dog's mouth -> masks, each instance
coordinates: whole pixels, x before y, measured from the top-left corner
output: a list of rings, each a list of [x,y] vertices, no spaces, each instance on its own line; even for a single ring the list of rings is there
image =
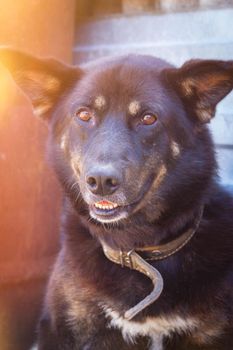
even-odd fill
[[[125,219],[133,212],[137,209],[138,205],[149,191],[153,183],[154,179],[154,174],[151,175],[143,187],[144,191],[141,192],[136,200],[130,203],[125,205],[110,201],[106,200],[101,200],[89,205],[89,212],[91,217],[100,222],[105,223],[111,223],[118,222],[121,220]]]
[[[90,205],[90,215],[95,219],[99,221],[104,223],[108,223],[116,221],[118,221],[127,217],[128,215],[128,210],[127,210],[129,206],[125,206],[117,204],[117,203],[105,200],[100,200],[102,201],[95,202],[94,204]]]
[[[151,186],[153,185],[154,180],[158,178],[161,174],[159,172],[156,177],[153,173],[148,179],[143,187],[144,190],[140,193],[136,200],[128,204],[128,203],[124,205],[119,203],[107,200],[102,200],[92,203],[94,204],[89,204],[89,212],[91,217],[96,220],[103,223],[111,223],[118,222],[121,220],[125,219],[132,213],[138,210],[138,205],[142,202],[145,197],[150,191]]]

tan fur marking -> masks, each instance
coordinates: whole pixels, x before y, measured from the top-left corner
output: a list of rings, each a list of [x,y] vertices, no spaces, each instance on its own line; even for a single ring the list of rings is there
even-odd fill
[[[154,180],[150,189],[146,194],[143,199],[134,210],[134,212],[142,208],[146,202],[147,203],[150,199],[148,197],[150,196],[153,191],[153,194],[155,190],[159,187],[162,182],[164,178],[167,173],[167,169],[164,164],[162,164],[157,175]]]
[[[136,101],[133,101],[129,104],[128,109],[129,113],[133,116],[134,116],[139,112],[140,108],[140,104],[139,102],[135,100]]]
[[[48,75],[39,72],[35,72],[31,71],[33,72],[29,72],[26,74],[26,78],[29,80],[37,82],[39,86],[43,86],[44,89],[48,91],[57,91],[60,87],[60,83],[58,79],[52,76]]]
[[[64,264],[63,256],[64,254],[64,248],[60,253],[58,259],[55,264],[54,269],[49,281],[49,286],[46,298],[46,303],[50,311],[52,325],[55,324],[56,318],[59,314],[59,305],[62,299],[67,305],[67,322],[72,327],[77,328],[77,323],[84,319],[88,326],[93,326],[94,322],[92,318],[97,316],[98,309],[92,312],[92,306],[86,301],[90,300],[94,300],[98,293],[90,287],[82,277],[77,273],[70,260],[66,260]]]
[[[100,95],[98,96],[97,96],[94,102],[95,109],[96,108],[100,110],[103,109],[106,105],[106,98],[105,100],[104,96]]]
[[[50,75],[45,74],[40,72],[29,71],[25,74],[22,72],[18,72],[15,79],[20,82],[20,85],[23,90],[27,91],[27,94],[31,99],[34,106],[33,110],[35,115],[40,117],[44,115],[52,106],[53,102],[51,100],[50,95],[59,91],[60,87],[60,81],[56,78]]]
[[[195,84],[194,80],[190,78],[191,79],[187,79],[181,82],[181,86],[183,91],[185,95],[185,96],[189,97],[190,96],[193,94],[193,88],[195,85]]]
[[[66,281],[66,283],[63,287],[63,295],[69,307],[67,311],[69,321],[71,324],[75,324],[77,322],[82,319],[85,319],[89,314],[89,322],[92,317],[90,314],[90,311],[88,305],[88,304],[84,301],[89,299],[90,300],[94,298],[94,293],[92,292],[88,289],[83,288],[81,293],[79,293],[79,297],[77,299],[77,295],[76,286],[73,285],[72,282]]]
[[[224,333],[224,328],[227,326],[228,322],[227,318],[222,314],[217,313],[213,312],[213,313],[208,315],[208,320],[207,322],[206,315],[199,315],[200,320],[199,322],[199,326],[196,331],[192,335],[192,339],[193,343],[198,344],[199,346],[208,344],[209,345],[212,343],[219,337]],[[218,322],[215,321],[218,320]]]
[[[204,123],[206,123],[210,121],[212,117],[212,111],[210,109],[198,108],[197,111],[198,117],[199,117],[201,122]]]
[[[67,138],[66,134],[64,134],[61,138],[60,147],[63,151],[64,150],[66,146]]]
[[[212,329],[211,328],[207,329],[203,328],[203,330],[200,330],[200,329],[193,335],[192,340],[194,344],[203,345],[209,345],[213,342],[223,333],[223,329],[220,327],[219,327],[216,325],[214,329],[214,325]]]
[[[74,172],[77,176],[79,175],[77,169],[77,165],[76,167],[77,163],[77,159],[76,158],[72,158],[72,154],[71,157],[71,166]]]
[[[173,158],[177,158],[180,154],[180,147],[177,142],[173,141],[172,140],[170,147],[171,145],[171,149],[173,157]]]
[[[52,106],[52,104],[47,103],[45,104],[39,105],[33,108],[33,111],[34,115],[40,117],[44,115],[42,114],[45,114]]]
[[[162,164],[158,174],[154,181],[152,186],[154,191],[156,189],[157,189],[159,185],[160,185],[164,178],[167,173],[167,169],[164,164]]]

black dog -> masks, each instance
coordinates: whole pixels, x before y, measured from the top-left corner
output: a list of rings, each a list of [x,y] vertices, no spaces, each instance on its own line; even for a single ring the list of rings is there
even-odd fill
[[[26,54],[2,48],[0,59],[9,69],[17,82],[32,101],[35,112],[48,120],[50,125],[50,157],[64,190],[65,196],[62,229],[62,248],[51,276],[39,333],[39,350],[67,350],[192,349],[231,350],[233,346],[233,200],[217,182],[215,154],[212,141],[206,125],[214,115],[217,103],[233,89],[233,61],[192,60],[177,69],[162,60],[146,56],[132,55],[104,60],[77,68],[68,66],[52,60],[40,60]]]

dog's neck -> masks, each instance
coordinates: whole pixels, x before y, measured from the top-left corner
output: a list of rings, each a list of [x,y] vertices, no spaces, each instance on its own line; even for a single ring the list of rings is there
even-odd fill
[[[178,214],[171,219],[170,217],[167,221],[159,222],[151,222],[141,225],[139,220],[131,220],[128,222],[124,222],[117,225],[107,225],[89,221],[84,215],[82,221],[84,224],[88,222],[88,227],[92,235],[98,240],[113,249],[127,251],[141,247],[155,246],[170,242],[179,237],[185,232],[194,226],[199,212],[201,205],[198,208],[189,212]]]
[[[139,247],[135,247],[130,250],[118,249],[113,249],[107,245],[104,241],[101,241],[102,248],[107,258],[108,258],[114,262],[122,265],[123,266],[131,267],[130,264],[130,255],[132,251],[136,251],[138,254],[143,255],[143,259],[150,261],[161,260],[166,258],[176,253],[182,249],[192,238],[196,232],[200,224],[202,218],[203,212],[204,207],[202,206],[199,211],[192,225],[180,235],[176,238],[171,240],[166,243],[159,245],[146,246],[144,245]],[[126,256],[126,264],[124,258]]]

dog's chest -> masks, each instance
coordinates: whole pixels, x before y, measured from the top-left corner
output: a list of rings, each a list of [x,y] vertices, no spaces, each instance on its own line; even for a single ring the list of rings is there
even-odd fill
[[[198,321],[194,318],[187,318],[185,319],[177,315],[164,316],[154,317],[149,317],[143,322],[128,321],[122,317],[115,311],[109,308],[105,308],[105,313],[109,320],[108,327],[120,329],[125,340],[132,343],[136,341],[137,336],[149,336],[151,339],[151,345],[150,350],[163,350],[163,338],[168,337],[173,333],[178,333],[180,334],[188,332],[191,333],[197,326]]]

